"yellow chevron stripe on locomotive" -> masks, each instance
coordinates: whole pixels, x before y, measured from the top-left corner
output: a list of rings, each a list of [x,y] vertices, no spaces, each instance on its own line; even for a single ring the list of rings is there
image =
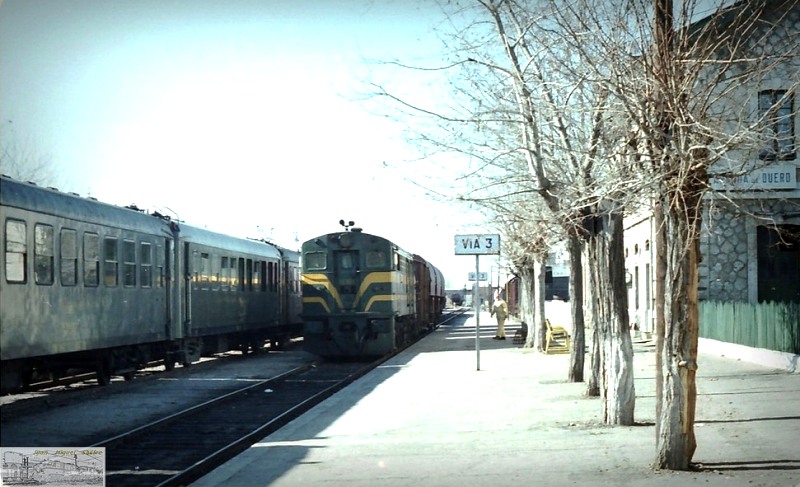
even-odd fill
[[[301,279],[304,286],[303,295],[304,313],[313,313],[315,306],[320,306],[326,315],[335,312],[358,312],[389,311],[387,310],[376,310],[375,306],[379,303],[392,302],[393,296],[390,291],[401,283],[405,284],[403,275],[399,272],[382,271],[368,273],[362,280],[350,306],[346,306],[337,287],[326,274],[304,274]],[[375,288],[380,289],[381,292],[371,293]],[[380,285],[384,285],[381,290]],[[332,299],[333,303],[329,304]],[[325,294],[321,296],[317,294]]]

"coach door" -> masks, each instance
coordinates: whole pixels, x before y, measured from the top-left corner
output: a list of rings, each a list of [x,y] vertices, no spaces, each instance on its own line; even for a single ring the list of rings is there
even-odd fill
[[[184,334],[189,335],[191,334],[192,318],[191,314],[192,306],[192,276],[194,271],[192,266],[194,262],[193,256],[190,248],[190,244],[184,241],[184,246],[183,259],[184,271],[181,276],[178,277],[182,279],[184,295],[183,304],[183,312]]]
[[[165,332],[167,338],[174,338],[174,333],[172,329],[174,304],[172,300],[174,291],[172,287],[173,286],[172,277],[173,273],[172,268],[172,264],[173,260],[171,255],[172,249],[172,242],[169,238],[165,238],[163,248],[159,248],[157,252],[157,277],[158,281],[156,285],[163,288],[165,293],[166,310],[165,323]]]
[[[289,266],[289,262],[283,261],[283,271],[279,286],[281,315],[280,318],[282,324],[286,324],[290,323],[290,312],[291,314],[290,305],[291,283],[291,271]]]

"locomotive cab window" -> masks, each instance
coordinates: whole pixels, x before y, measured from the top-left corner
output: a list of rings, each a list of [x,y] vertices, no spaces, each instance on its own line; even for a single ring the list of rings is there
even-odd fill
[[[52,285],[54,280],[54,229],[51,225],[36,224],[34,234],[34,267],[35,283],[43,285]]]
[[[353,252],[346,251],[338,252],[338,261],[339,269],[348,270],[355,268],[355,257]]]
[[[306,270],[325,270],[327,266],[326,267],[327,254],[324,252],[307,252],[304,257],[304,266]]]
[[[387,266],[388,260],[385,253],[379,250],[371,250],[366,253],[366,267],[373,269],[377,269],[382,268]]]
[[[24,283],[27,281],[26,270],[27,252],[26,233],[26,222],[15,220],[7,220],[5,226],[5,271],[7,283]]]

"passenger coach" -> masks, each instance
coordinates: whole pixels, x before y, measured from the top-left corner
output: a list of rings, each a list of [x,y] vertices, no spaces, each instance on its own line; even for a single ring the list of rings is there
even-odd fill
[[[207,354],[236,349],[246,351],[260,348],[266,340],[277,346],[302,330],[300,314],[299,254],[264,242],[232,237],[185,225],[158,215],[150,215],[133,208],[119,207],[2,177],[0,181],[0,220],[3,250],[0,254],[0,346],[3,392],[16,390],[38,380],[59,376],[74,370],[96,370],[100,383],[107,383],[113,374],[130,378],[136,370],[153,361],[160,361],[169,369],[176,363],[188,364]]]

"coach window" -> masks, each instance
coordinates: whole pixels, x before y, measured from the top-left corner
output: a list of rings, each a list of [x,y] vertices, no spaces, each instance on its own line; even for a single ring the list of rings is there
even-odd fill
[[[116,287],[118,284],[118,265],[119,267],[117,238],[111,237],[106,237],[104,240],[104,267],[103,271],[104,277],[104,285],[111,287]]]
[[[6,280],[11,283],[24,283],[27,281],[26,270],[27,250],[26,237],[26,222],[15,220],[7,220],[5,227],[5,266]]]
[[[152,287],[152,244],[148,242],[140,242],[140,282],[142,287]]]
[[[236,291],[238,286],[238,281],[237,276],[238,278],[237,267],[237,258],[231,257],[229,261],[229,269],[230,269],[229,273],[230,291]]]
[[[209,253],[204,252],[200,254],[200,260],[199,264],[200,274],[199,278],[200,282],[200,289],[209,289],[210,263],[210,257]]]
[[[221,270],[220,281],[222,290],[225,291],[229,290],[229,277],[230,273],[228,261],[228,257],[221,257],[221,265],[220,263]]]
[[[35,250],[34,263],[35,283],[45,285],[52,285],[54,281],[54,231],[53,227],[49,225],[37,224],[35,227],[34,238]]]
[[[77,231],[73,229],[62,228],[60,234],[60,276],[62,286],[75,286],[77,282]]]
[[[97,287],[99,284],[99,235],[92,233],[84,233],[83,240],[83,266],[84,286],[89,287]]]
[[[253,263],[252,259],[246,259],[246,282],[245,289],[249,291],[253,291]]]
[[[261,290],[261,283],[262,279],[261,268],[261,262],[257,260],[253,260],[253,280],[252,282],[254,290],[259,291]]]
[[[135,242],[130,240],[123,240],[123,285],[126,287],[132,287],[136,285],[136,255],[135,248],[136,250]]]
[[[220,273],[221,275],[220,267],[221,267],[219,259],[216,259],[213,253],[210,257],[211,272],[210,275],[210,286],[213,291],[218,291],[220,287]]]
[[[240,291],[244,291],[246,289],[245,266],[245,258],[238,258],[238,280],[237,278],[238,286]]]
[[[157,244],[156,249],[156,286],[159,288],[163,288],[164,284],[164,264],[165,256],[163,247]]]
[[[261,270],[260,268],[261,276],[261,281],[260,290],[264,293],[267,289],[268,264],[266,261],[261,261]]]
[[[271,287],[272,291],[278,291],[279,289],[280,275],[280,266],[278,262],[274,263],[274,278],[271,284]]]

